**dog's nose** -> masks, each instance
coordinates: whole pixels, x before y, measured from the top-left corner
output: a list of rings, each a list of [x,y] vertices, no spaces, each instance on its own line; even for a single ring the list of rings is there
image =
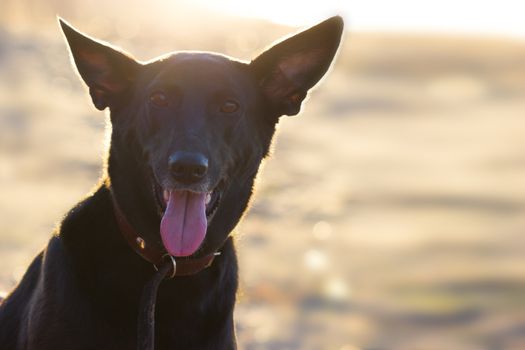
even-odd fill
[[[173,153],[169,158],[169,170],[174,179],[179,182],[185,184],[191,184],[200,181],[206,175],[208,168],[208,159],[200,153],[180,151]]]

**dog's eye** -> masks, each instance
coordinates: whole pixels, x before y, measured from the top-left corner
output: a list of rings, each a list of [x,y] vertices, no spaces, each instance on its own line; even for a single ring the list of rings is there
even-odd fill
[[[158,107],[166,107],[169,103],[167,96],[162,92],[158,91],[150,95],[149,99],[150,103]]]
[[[224,102],[223,102],[220,108],[220,111],[223,113],[233,113],[237,111],[239,107],[239,104],[236,102],[232,100],[228,100]]]

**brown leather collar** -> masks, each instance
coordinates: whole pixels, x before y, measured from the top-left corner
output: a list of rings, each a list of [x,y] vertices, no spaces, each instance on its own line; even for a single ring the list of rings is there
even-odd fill
[[[170,256],[165,250],[161,243],[147,242],[138,234],[128,221],[119,206],[113,194],[111,194],[115,217],[121,233],[132,249],[143,258],[151,263],[155,266],[158,266]],[[214,258],[221,253],[213,253],[211,254],[197,258],[185,258],[171,257],[175,273],[171,273],[172,276],[186,276],[195,274],[210,266],[213,262]]]

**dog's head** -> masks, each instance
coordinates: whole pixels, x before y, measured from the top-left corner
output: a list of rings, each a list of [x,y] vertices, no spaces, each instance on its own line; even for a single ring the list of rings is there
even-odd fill
[[[60,22],[79,73],[87,85],[96,109],[103,110],[109,107],[112,131],[108,168],[113,193],[131,223],[149,240],[161,240],[167,251],[174,256],[193,256],[199,250],[205,254],[218,249],[238,222],[247,205],[252,192],[253,182],[261,161],[267,155],[279,116],[297,114],[308,92],[326,73],[336,53],[340,40],[343,26],[341,18],[333,17],[307,30],[279,42],[248,63],[217,54],[200,52],[177,52],[149,62],[138,62],[122,51],[83,35],[64,22]]]

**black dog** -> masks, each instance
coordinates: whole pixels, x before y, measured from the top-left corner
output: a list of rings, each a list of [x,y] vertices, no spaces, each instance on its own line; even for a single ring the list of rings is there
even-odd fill
[[[297,114],[308,92],[326,73],[339,47],[343,25],[341,17],[333,17],[272,47],[249,63],[212,53],[178,52],[147,63],[139,63],[126,54],[81,34],[64,22],[60,22],[78,71],[88,87],[94,105],[101,111],[109,106],[112,132],[106,173],[98,189],[69,212],[49,242],[47,248],[35,258],[17,287],[0,306],[0,349],[131,349],[137,347],[137,320],[142,289],[155,273],[152,264],[174,264],[170,272],[174,277],[163,282],[159,290],[155,320],[155,349],[236,349],[233,314],[237,285],[237,264],[233,241],[229,236],[247,207],[261,160],[267,155],[279,116]]]

